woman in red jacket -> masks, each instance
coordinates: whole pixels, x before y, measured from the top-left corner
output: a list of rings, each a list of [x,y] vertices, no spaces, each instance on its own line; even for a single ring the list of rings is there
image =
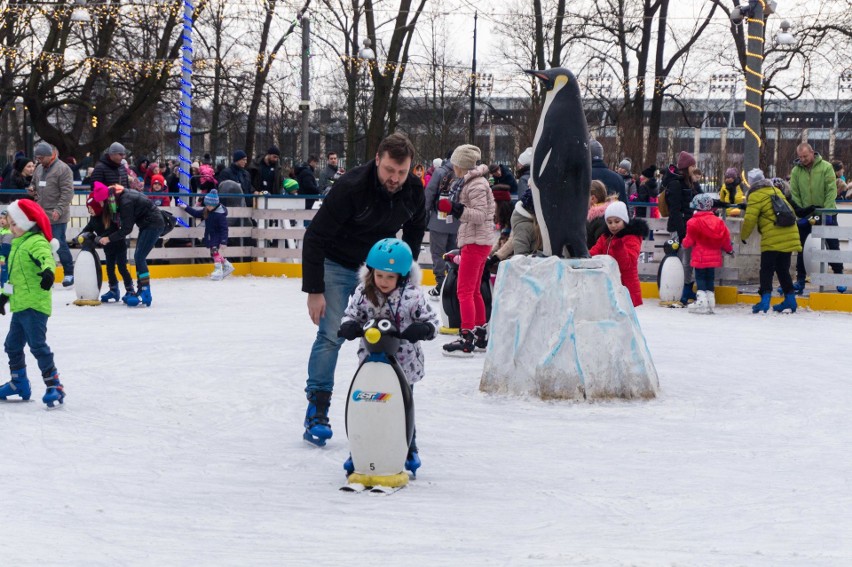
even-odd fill
[[[608,255],[613,257],[618,264],[621,275],[621,282],[627,288],[634,306],[642,305],[641,289],[638,272],[638,259],[641,248],[642,242],[647,236],[649,229],[647,223],[639,218],[629,219],[626,204],[620,201],[616,201],[607,206],[604,216],[609,233],[600,236],[590,251],[590,255]]]
[[[714,290],[715,268],[723,266],[722,251],[733,255],[733,250],[729,231],[724,221],[712,212],[714,199],[712,195],[703,193],[695,196],[690,203],[690,208],[696,211],[687,223],[685,237],[682,243],[685,248],[693,248],[690,261],[694,269],[697,288],[697,300],[688,306],[689,312],[701,314],[712,314],[715,306],[715,294]]]

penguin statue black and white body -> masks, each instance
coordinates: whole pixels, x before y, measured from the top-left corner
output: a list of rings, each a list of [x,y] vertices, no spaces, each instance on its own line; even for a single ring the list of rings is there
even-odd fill
[[[589,146],[589,134],[579,84],[571,71],[563,68],[555,68],[543,71],[531,70],[527,72],[542,81],[545,93],[545,99],[534,140],[531,169],[530,188],[534,199],[536,216],[540,226],[544,255],[564,256],[566,250],[569,257],[584,258],[589,256],[586,240],[586,219],[588,210],[591,179],[591,156]]]
[[[657,282],[660,302],[664,305],[676,302],[681,297],[684,285],[684,273],[683,264],[678,255],[680,244],[676,239],[670,239],[663,245],[664,253],[664,257],[660,263],[657,278]]]
[[[101,305],[100,294],[102,282],[102,272],[99,257],[95,247],[95,234],[86,232],[79,235],[76,241],[82,246],[74,264],[74,286],[77,299],[73,301],[75,305]]]
[[[349,440],[353,470],[348,477],[349,485],[399,487],[407,485],[409,476],[405,469],[405,462],[414,433],[414,407],[411,389],[394,355],[399,349],[400,340],[395,325],[388,319],[369,320],[364,326],[363,341],[370,355],[360,364],[351,382],[346,402],[346,431]]]

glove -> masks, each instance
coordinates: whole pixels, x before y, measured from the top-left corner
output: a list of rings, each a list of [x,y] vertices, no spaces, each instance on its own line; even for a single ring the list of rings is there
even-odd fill
[[[54,272],[48,269],[46,269],[36,274],[41,277],[40,287],[46,291],[51,289],[54,283],[55,279]]]
[[[359,323],[353,320],[349,320],[341,324],[336,336],[346,339],[344,340],[353,340],[359,337],[363,336],[363,328]]]
[[[413,343],[422,340],[427,340],[434,336],[435,328],[431,323],[416,321],[409,325],[406,329],[399,334],[399,338],[400,338]]]
[[[486,269],[490,269],[500,263],[500,258],[495,255],[493,255],[488,257],[486,261],[485,266]]]
[[[5,306],[8,302],[10,297],[4,294],[3,294],[1,295],[0,296],[0,315],[5,315],[6,313]]]
[[[438,211],[445,213],[450,213],[452,209],[452,202],[448,199],[439,199],[437,206]]]
[[[794,212],[795,212],[797,217],[802,218],[809,217],[815,212],[816,208],[814,205],[806,207],[800,208],[796,208]]]
[[[460,203],[452,202],[450,214],[458,220],[462,215],[464,210],[464,205]]]
[[[745,240],[741,240],[741,241],[743,245],[747,245],[747,241]]]
[[[727,255],[733,258],[735,254],[735,253],[733,250],[729,252],[726,252]]]

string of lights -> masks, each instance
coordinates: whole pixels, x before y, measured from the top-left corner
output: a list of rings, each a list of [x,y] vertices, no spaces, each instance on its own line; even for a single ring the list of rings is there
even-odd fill
[[[192,121],[191,117],[192,105],[193,42],[192,36],[193,30],[193,19],[194,9],[191,0],[183,0],[184,8],[182,37],[183,41],[181,63],[181,98],[178,109],[179,155],[178,171],[179,175],[178,187],[179,191],[191,192],[189,185],[192,150]]]

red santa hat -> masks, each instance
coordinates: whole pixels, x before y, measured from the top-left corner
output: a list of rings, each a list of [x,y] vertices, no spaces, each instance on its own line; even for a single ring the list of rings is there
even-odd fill
[[[51,247],[54,251],[58,250],[59,242],[53,238],[51,224],[46,214],[40,205],[34,201],[26,199],[20,199],[13,202],[8,206],[7,211],[9,216],[15,224],[23,230],[28,231],[37,225],[46,238],[50,242]]]

